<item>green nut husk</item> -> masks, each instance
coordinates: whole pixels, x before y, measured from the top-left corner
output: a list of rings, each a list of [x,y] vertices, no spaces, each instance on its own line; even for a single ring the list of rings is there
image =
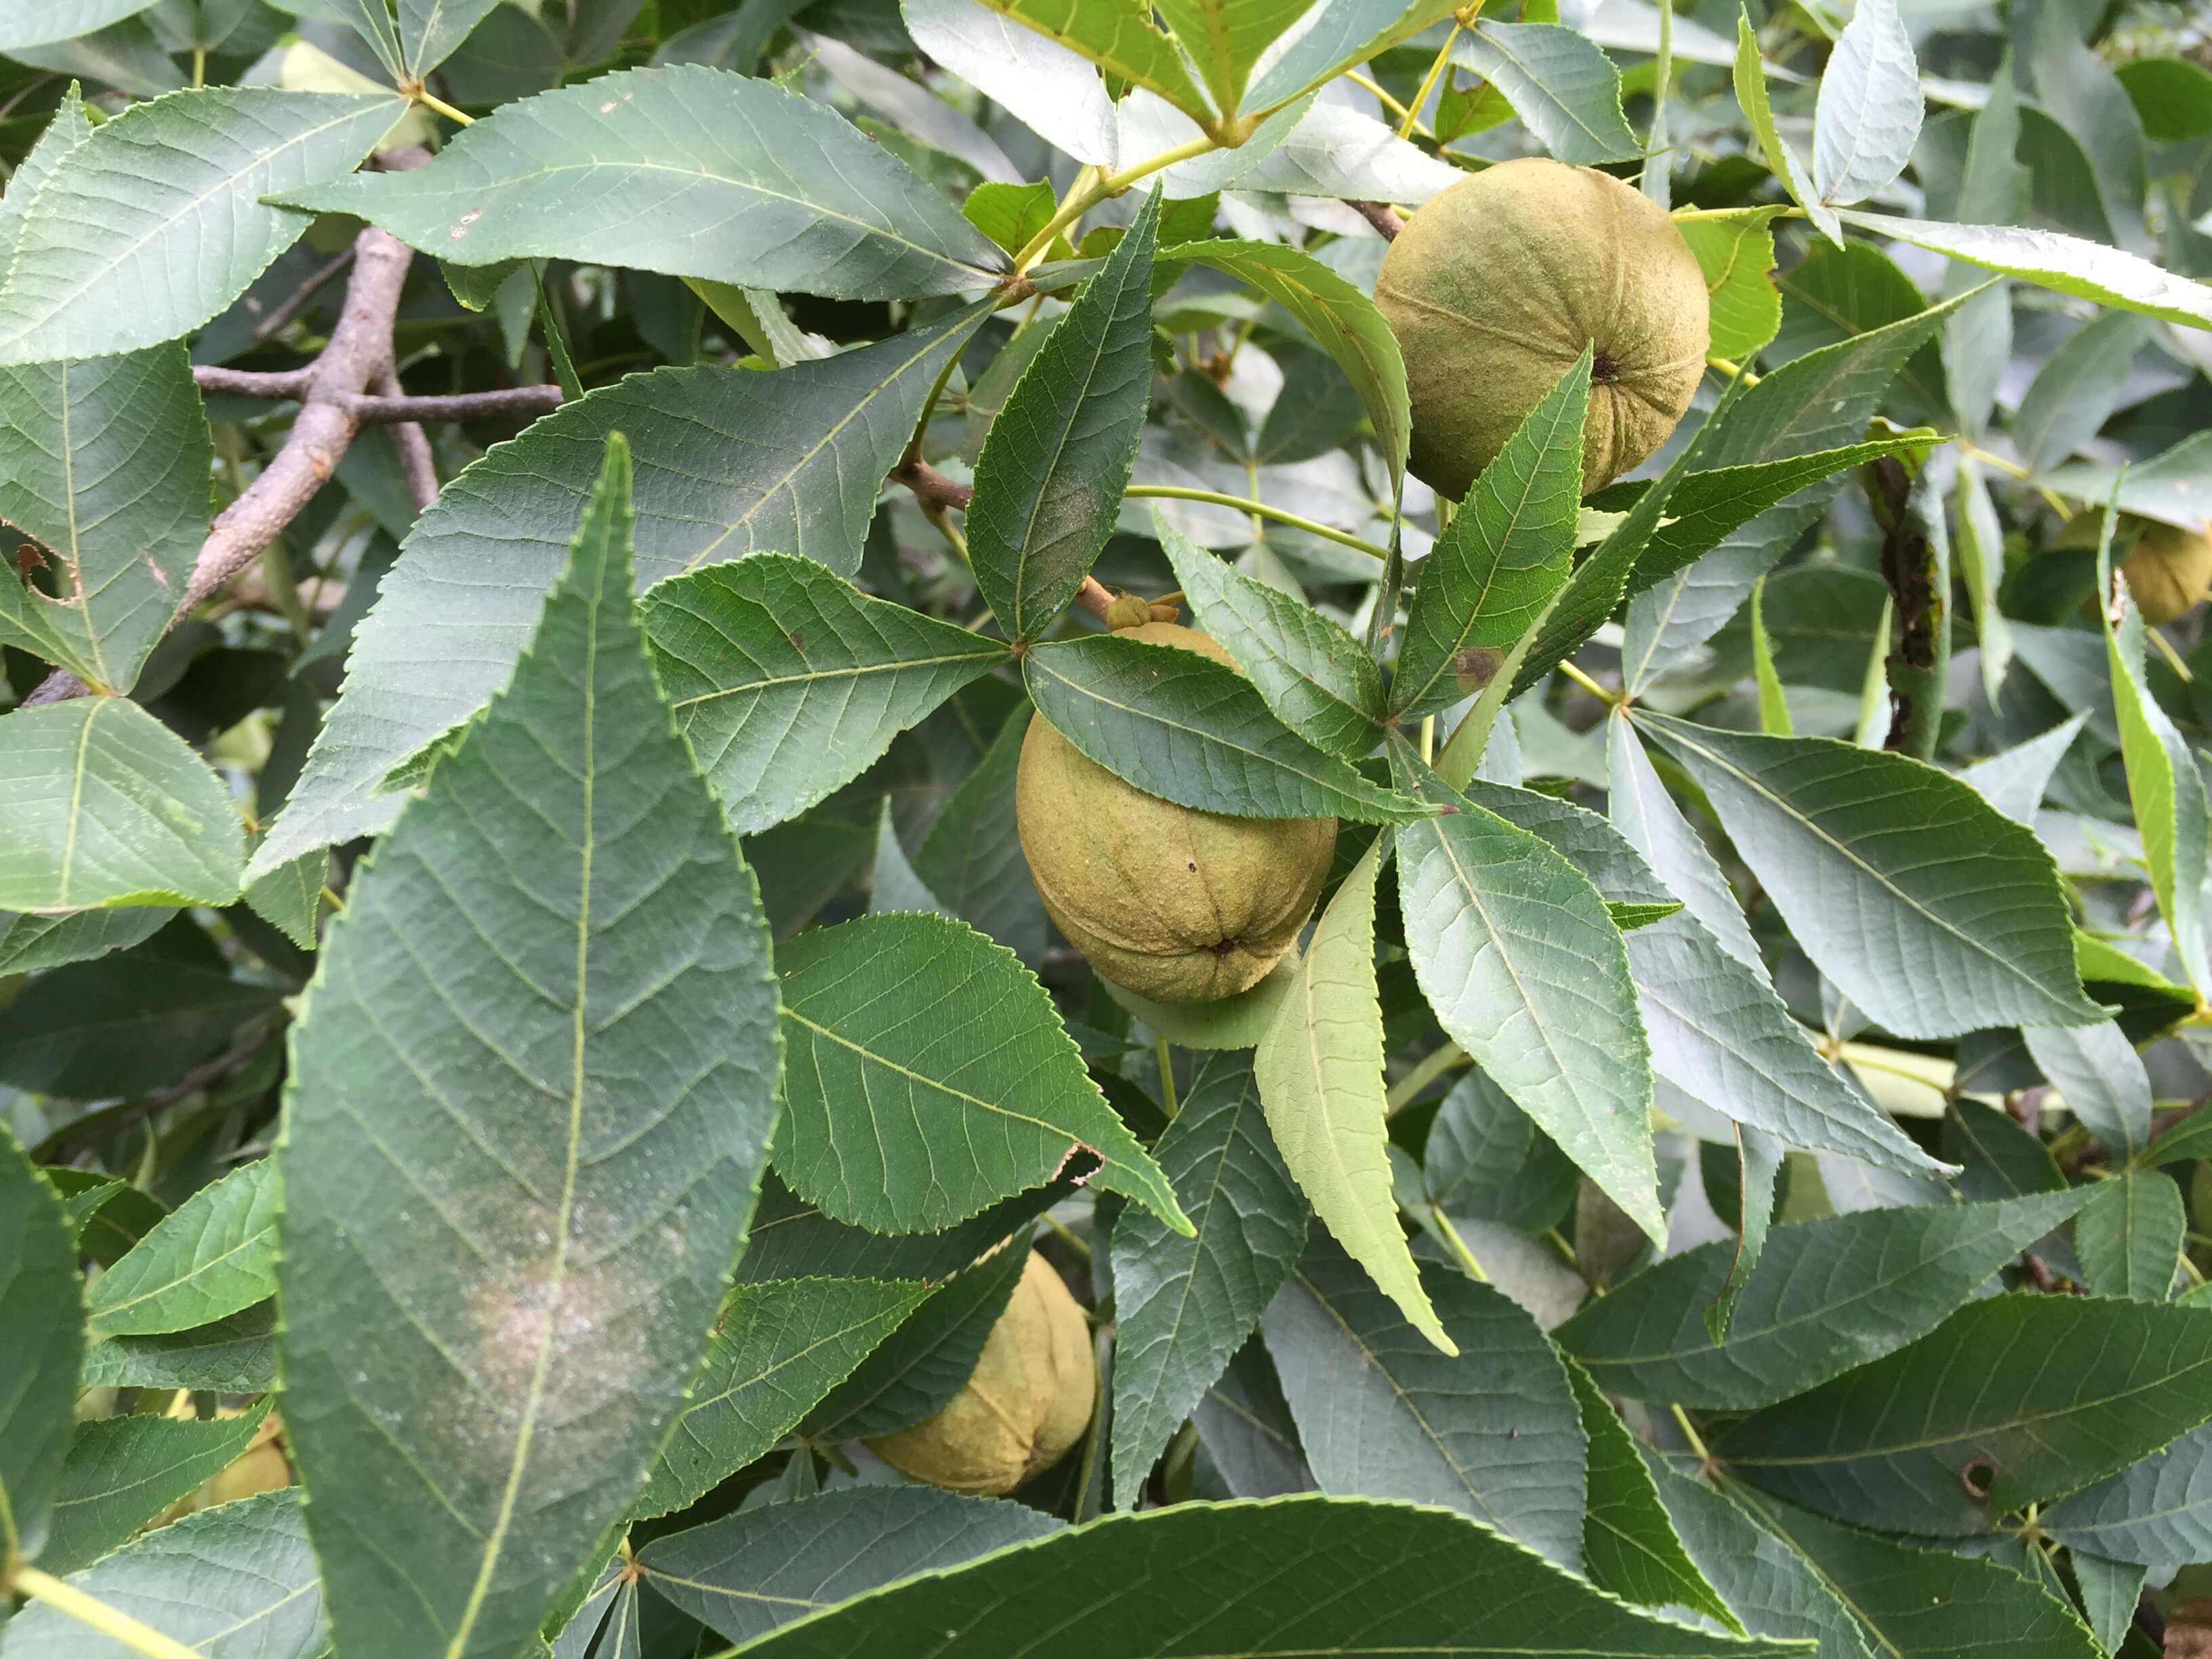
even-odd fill
[[[866,1443],[880,1457],[912,1479],[953,1491],[991,1496],[1008,1492],[1059,1461],[1083,1437],[1096,1404],[1096,1375],[1087,1319],[1056,1272],[1033,1251],[1006,1310],[994,1327],[965,1388],[941,1412],[924,1422]]]
[[[1311,911],[1333,859],[1335,819],[1261,820],[1203,812],[1152,797],[1089,759],[1037,715],[1024,738],[1017,784],[1018,830],[1041,897],[1061,932],[1102,976],[1155,1001],[1186,1003],[1213,1000],[1243,991],[1263,978],[1291,945]],[[1230,658],[1211,637],[1177,624],[1155,622],[1124,630],[1128,637],[1200,652],[1226,664]]]
[[[1584,441],[1583,487],[1585,494],[1648,459],[1678,425],[1701,378],[1711,342],[1708,292],[1697,259],[1664,210],[1609,174],[1540,158],[1504,162],[1450,186],[1419,210],[1392,244],[1382,264],[1374,298],[1402,349],[1412,412],[1411,471],[1456,501],[1586,348],[1595,352]]]

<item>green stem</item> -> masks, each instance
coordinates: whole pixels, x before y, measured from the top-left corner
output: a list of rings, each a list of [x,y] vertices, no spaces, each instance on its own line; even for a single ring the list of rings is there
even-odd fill
[[[1209,490],[1164,485],[1132,484],[1123,492],[1129,499],[1150,498],[1186,500],[1221,506],[1271,520],[1383,560],[1388,558],[1387,550],[1357,537],[1258,501]]]
[[[1386,1096],[1386,1117],[1393,1115],[1413,1102],[1431,1083],[1448,1073],[1471,1062],[1471,1057],[1457,1043],[1449,1042],[1423,1058],[1405,1077],[1389,1089]]]
[[[1583,689],[1610,708],[1617,706],[1623,701],[1622,694],[1613,691],[1605,687],[1570,661],[1562,661],[1559,665],[1560,672]]]
[[[1455,20],[1407,111],[1396,135],[1402,140],[1410,138],[1420,110],[1424,107],[1450,61],[1450,52],[1462,26]]]
[[[1168,1119],[1171,1121],[1179,1115],[1179,1105],[1173,1073],[1170,1046],[1165,1036],[1156,1036],[1156,1054],[1160,1076],[1164,1109]]]
[[[53,1606],[54,1609],[148,1659],[204,1659],[204,1656],[102,1601],[31,1566],[19,1566],[13,1574],[12,1589]]]
[[[1225,147],[1212,136],[1203,136],[1148,158],[1115,173],[1102,176],[1088,185],[1072,189],[1068,198],[1050,220],[1020,251],[1015,260],[1016,275],[1024,274],[1042,258],[1054,238],[1097,204],[1121,192],[1133,184],[1175,164]]]
[[[1678,1404],[1670,1404],[1670,1410],[1693,1454],[1698,1456],[1701,1463],[1710,1466],[1712,1461],[1707,1447],[1690,1421],[1682,1407]]]
[[[448,104],[424,89],[418,88],[414,95],[414,100],[462,126],[473,125],[474,118]]]
[[[1431,1218],[1464,1269],[1480,1283],[1489,1284],[1491,1280],[1451,1221],[1440,1206],[1431,1204],[1429,1207]]]

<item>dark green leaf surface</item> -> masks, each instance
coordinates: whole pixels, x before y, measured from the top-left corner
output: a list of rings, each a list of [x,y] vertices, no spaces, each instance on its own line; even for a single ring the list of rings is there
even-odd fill
[[[1986,1650],[2007,1659],[2098,1659],[2101,1650],[2070,1607],[2000,1564],[1935,1550],[1922,1550],[1827,1522],[1790,1506],[1750,1498],[1762,1521],[1799,1553],[1871,1638],[1878,1652],[1899,1659],[1954,1659]]]
[[[574,258],[753,288],[854,298],[909,298],[987,289],[1007,266],[1004,254],[906,167],[830,110],[774,82],[687,64],[626,71],[513,102],[449,140],[431,165],[408,173],[361,174],[278,192],[292,207],[358,215],[443,260],[477,266],[519,258]]]
[[[242,1025],[275,1007],[281,994],[274,988],[235,978],[191,962],[167,959],[150,944],[109,960],[68,965],[31,981],[0,1012],[0,1077],[21,1086],[88,1098],[140,1092],[169,1084],[191,1066],[221,1050]]]
[[[653,1540],[638,1553],[645,1579],[659,1595],[732,1641],[743,1643],[884,1586],[1050,1535],[1060,1523],[1023,1504],[908,1486],[865,1487],[826,1492],[793,1505],[776,1505],[740,1513]]]
[[[316,1565],[303,1523],[297,1490],[286,1489],[222,1504],[151,1531],[69,1578],[71,1587],[211,1659],[312,1659],[327,1650],[328,1635]],[[7,1624],[0,1651],[54,1659],[111,1659],[126,1649],[49,1606],[33,1602]]]
[[[1171,1223],[1186,1225],[1164,1175],[1105,1103],[1042,988],[1011,953],[958,923],[927,915],[879,915],[801,934],[778,949],[786,1050],[784,1091],[787,1115],[778,1140],[777,1168],[793,1189],[840,1220],[883,1231],[937,1231],[1051,1176],[1079,1144],[1101,1156],[1097,1183],[1143,1202]]]
[[[1419,569],[1390,693],[1390,710],[1402,718],[1437,712],[1486,687],[1502,668],[1505,655],[1540,619],[1568,577],[1582,490],[1579,457],[1589,386],[1589,354],[1588,349],[1534,409],[1476,481]]]
[[[803,1431],[811,1438],[835,1442],[890,1433],[935,1416],[965,1386],[989,1337],[1025,1272],[1030,1254],[1025,1240],[1019,1240],[973,1264],[928,1297],[806,1416]]]
[[[275,1386],[274,1303],[264,1303],[189,1331],[148,1336],[118,1336],[93,1344],[85,1352],[83,1385],[204,1389],[223,1393],[256,1393]]]
[[[582,520],[599,455],[610,432],[622,431],[633,445],[638,578],[642,584],[764,550],[810,557],[843,576],[855,573],[882,479],[906,444],[932,382],[988,313],[973,307],[934,325],[836,356],[767,374],[709,365],[635,376],[562,408],[451,481],[418,523],[356,635],[348,663],[347,691],[321,729],[298,784],[254,856],[257,874],[308,849],[387,827],[404,797],[383,792],[387,773],[477,711],[511,672]]]
[[[1150,793],[1200,811],[1255,817],[1339,817],[1361,822],[1395,822],[1419,814],[1418,804],[1369,781],[1348,763],[1316,749],[1282,725],[1249,680],[1195,651],[1105,634],[1040,647],[1024,659],[1024,681],[1040,714],[1086,757]]]
[[[1705,790],[1742,856],[1813,960],[1869,1016],[1900,1036],[1932,1036],[2003,1024],[2087,1024],[2103,1016],[2082,994],[2074,968],[2070,927],[2050,856],[2026,828],[2002,817],[1967,785],[1910,758],[1819,738],[1782,738],[1713,730],[1646,711],[1638,718]]]
[[[0,720],[0,770],[12,783],[9,834],[0,846],[0,908],[55,910],[122,904],[227,904],[237,896],[244,842],[235,811],[222,782],[182,740],[140,706],[119,697],[85,697],[11,711]]]
[[[82,1349],[81,1284],[60,1202],[9,1132],[0,1130],[0,1328],[15,1334],[9,1388],[0,1393],[0,1552],[10,1557],[38,1557],[49,1536],[50,1510],[62,1486]]]
[[[965,530],[977,588],[1009,638],[1030,640],[1046,631],[1073,599],[1113,529],[1137,452],[1152,380],[1151,297],[1161,198],[1155,189],[1097,275],[1088,280],[1028,366],[991,428],[976,466]]]
[[[94,958],[143,942],[168,922],[176,912],[162,907],[122,907],[53,915],[0,912],[0,974],[23,974]]]
[[[2075,1222],[2075,1243],[2086,1284],[2093,1293],[2153,1302],[2167,1301],[2178,1273],[2186,1223],[2181,1189],[2169,1176],[2156,1171],[2124,1172],[2094,1186]]]
[[[1450,792],[1431,777],[1423,791],[1432,801],[1459,800],[1457,811],[1402,826],[1397,833],[1400,894],[1408,947],[1422,990],[1444,1030],[1522,1109],[1653,1238],[1664,1237],[1650,1131],[1650,1060],[1623,942],[1588,878],[1542,839]]]
[[[1452,1508],[1495,1527],[1570,1570],[1582,1565],[1585,1439],[1577,1404],[1562,1364],[1531,1316],[1495,1289],[1435,1264],[1423,1269],[1423,1285],[1458,1354],[1440,1354],[1333,1241],[1318,1235],[1266,1313],[1265,1332],[1310,1464],[1323,1492],[1390,1498]]]
[[[1113,1224],[1111,1261],[1117,1334],[1113,1379],[1112,1439],[1115,1508],[1133,1508],[1155,1461],[1251,1333],[1304,1247],[1308,1210],[1267,1131],[1252,1064],[1243,1054],[1224,1054],[1207,1060],[1154,1152],[1198,1232],[1187,1239],[1148,1214],[1126,1210]]]
[[[761,1196],[736,1274],[740,1284],[800,1278],[892,1279],[938,1283],[958,1271],[1074,1190],[1066,1176],[1005,1200],[948,1231],[885,1236],[834,1220],[788,1190],[772,1171],[763,1180]]]
[[[1048,919],[1021,842],[1016,799],[1020,759],[1034,715],[1024,701],[1018,702],[975,768],[950,795],[909,866],[937,908],[966,921],[1029,962],[1042,962],[1048,946]],[[871,896],[871,909],[921,908],[888,895],[880,878]],[[896,845],[896,826],[889,833],[892,847]]]
[[[1251,680],[1271,710],[1291,732],[1328,753],[1355,760],[1373,750],[1384,705],[1381,676],[1370,656],[1340,625],[1277,588],[1239,574],[1156,515],[1158,537],[1194,615],[1194,624],[1221,643]]]
[[[2204,1560],[2212,1550],[2212,1427],[2198,1427],[2131,1467],[2060,1500],[2045,1511],[2040,1520],[2046,1533],[2077,1552],[2089,1552],[2119,1561],[2136,1563],[2165,1571]]]
[[[1686,1553],[1638,1452],[1636,1439],[1583,1369],[1571,1359],[1565,1363],[1588,1443],[1586,1510],[1583,1530],[1583,1568],[1593,1583],[1641,1607],[1687,1607],[1741,1631],[1744,1627]]]
[[[924,1287],[909,1283],[857,1279],[799,1279],[738,1286],[726,1304],[691,1388],[691,1395],[669,1441],[659,1449],[645,1489],[631,1506],[632,1517],[651,1516],[684,1508],[769,1450],[881,1342],[927,1296]]]
[[[1533,134],[1556,160],[1573,165],[1618,161],[1638,156],[1642,149],[1622,114],[1620,72],[1600,47],[1579,31],[1553,23],[1506,24],[1484,20],[1455,37],[1453,59],[1494,85]]]
[[[123,1543],[156,1514],[218,1473],[248,1447],[269,1408],[265,1402],[240,1415],[199,1421],[143,1413],[83,1422],[69,1442],[52,1508],[51,1529],[38,1559],[43,1570],[57,1574],[76,1571]]]
[[[2083,1194],[2063,1192],[1993,1203],[1864,1211],[1775,1228],[1737,1301],[1726,1340],[1715,1342],[1703,1324],[1703,1312],[1727,1279],[1735,1248],[1729,1241],[1701,1245],[1655,1265],[1589,1304],[1558,1330],[1555,1337],[1607,1392],[1717,1409],[1745,1409],[1778,1401],[1894,1350],[1931,1329],[1968,1299],[1997,1270],[2079,1209]]]
[[[2212,1416],[2212,1310],[2100,1299],[2008,1293],[1970,1304],[1907,1347],[1743,1420],[1711,1443],[1714,1453],[1729,1470],[1783,1497],[1848,1521],[1954,1536],[1982,1532],[2002,1513],[2067,1493],[2130,1464]]]
[[[1261,1504],[1189,1504],[1099,1520],[792,1624],[748,1650],[768,1659],[849,1659],[898,1650],[916,1631],[943,1632],[945,1648],[966,1659],[1004,1659],[1034,1650],[1040,1620],[1064,1604],[1065,1586],[1088,1585],[1086,1613],[1112,1634],[1110,1652],[1163,1659],[1284,1659],[1323,1652],[1349,1659],[1419,1652],[1444,1659],[1511,1653],[1573,1652],[1579,1659],[1793,1659],[1807,1650],[1786,1641],[1741,1641],[1638,1614],[1492,1531],[1430,1508],[1322,1498],[1288,1498]]]
[[[712,564],[655,585],[640,607],[665,694],[733,829],[747,834],[783,821],[829,797],[878,758],[898,732],[918,723],[953,693],[1006,658],[1001,644],[862,593],[837,574],[811,559],[763,552],[736,562]]]
[[[274,1294],[278,1200],[274,1164],[264,1159],[252,1163],[202,1188],[99,1278],[87,1300],[94,1337],[182,1332],[241,1311]]]
[[[634,1493],[684,1406],[750,1212],[775,1113],[775,991],[754,881],[659,696],[633,606],[628,451],[616,441],[569,562],[514,676],[360,876],[329,939],[296,1039],[281,1163],[286,1420],[300,1466],[318,1492],[312,1519],[339,1641],[391,1650],[507,1656],[530,1637]],[[403,1568],[384,1545],[401,1524],[413,1540]],[[390,1412],[408,1401],[408,1437],[394,1438]]]

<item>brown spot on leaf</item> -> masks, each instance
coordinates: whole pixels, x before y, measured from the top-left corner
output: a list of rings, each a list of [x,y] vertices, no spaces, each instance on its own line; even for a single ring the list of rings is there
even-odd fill
[[[1464,693],[1478,692],[1487,687],[1495,678],[1504,660],[1504,653],[1494,647],[1466,647],[1454,653],[1454,672],[1458,689]]]

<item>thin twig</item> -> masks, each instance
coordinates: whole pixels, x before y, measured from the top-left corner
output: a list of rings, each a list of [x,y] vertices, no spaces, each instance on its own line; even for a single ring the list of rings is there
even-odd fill
[[[248,1034],[222,1054],[186,1070],[173,1083],[142,1098],[122,1112],[100,1115],[96,1126],[75,1134],[66,1134],[43,1151],[46,1162],[64,1164],[125,1127],[154,1116],[246,1066],[270,1042],[275,1031],[266,1025]]]
[[[911,453],[892,469],[886,481],[909,489],[926,514],[940,517],[947,509],[966,509],[975,491],[937,470]],[[1077,595],[1077,601],[1102,621],[1105,619],[1114,595],[1094,578],[1085,576]]]
[[[1380,201],[1357,199],[1349,199],[1346,204],[1369,222],[1385,240],[1394,240],[1403,231],[1405,222],[1392,206]]]
[[[421,424],[416,420],[397,420],[391,422],[391,432],[404,476],[418,512],[427,509],[438,495],[439,485],[433,451]],[[376,379],[377,404],[388,408],[402,406],[408,403],[394,368],[388,365]],[[362,404],[368,400],[359,393],[347,399],[347,407],[357,421],[362,419]]]
[[[302,398],[307,391],[313,372],[311,368],[275,372],[240,370],[215,365],[196,365],[193,371],[195,383],[202,392],[268,400],[290,400]]]
[[[559,407],[564,398],[562,388],[553,383],[447,395],[411,396],[399,391],[395,379],[389,392],[353,394],[345,400],[348,408],[362,424],[412,424],[436,421],[463,421],[501,417],[533,420]]]
[[[307,277],[254,327],[250,337],[256,343],[264,343],[287,325],[325,285],[351,266],[356,252],[350,245]]]

